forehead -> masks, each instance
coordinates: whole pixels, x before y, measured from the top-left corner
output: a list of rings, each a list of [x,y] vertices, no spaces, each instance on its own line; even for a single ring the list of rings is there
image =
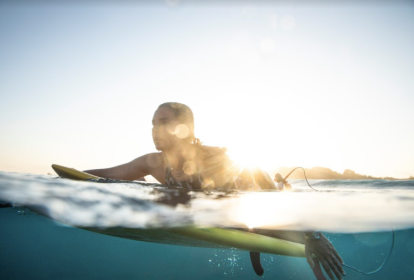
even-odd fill
[[[171,119],[169,120],[175,119],[175,116],[172,110],[171,110],[166,107],[162,107],[158,109],[154,112],[153,121],[156,121],[162,119]]]

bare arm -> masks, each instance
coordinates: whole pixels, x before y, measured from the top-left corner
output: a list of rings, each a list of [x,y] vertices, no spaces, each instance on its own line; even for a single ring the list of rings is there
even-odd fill
[[[105,178],[117,179],[126,180],[136,180],[150,174],[152,175],[157,167],[161,164],[158,159],[159,158],[158,154],[154,153],[152,154],[148,154],[137,158],[128,163],[109,168],[101,169],[85,170],[84,172],[97,176]]]
[[[274,182],[271,178],[268,173],[260,169],[256,169],[258,170],[255,170],[254,175],[256,183],[262,188],[260,189],[276,189],[277,191],[277,188],[274,183]]]

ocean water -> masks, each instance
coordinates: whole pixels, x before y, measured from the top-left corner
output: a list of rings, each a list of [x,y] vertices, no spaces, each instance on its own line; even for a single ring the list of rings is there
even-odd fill
[[[251,266],[248,252],[231,249],[214,249],[168,245],[130,240],[98,234],[81,229],[75,226],[122,226],[143,228],[150,227],[172,227],[185,225],[265,228],[281,230],[300,230],[318,228],[328,237],[347,264],[365,271],[377,269],[388,255],[392,241],[391,229],[395,229],[395,246],[387,263],[377,274],[364,275],[347,268],[345,279],[414,279],[414,181],[397,181],[367,180],[361,181],[311,180],[311,184],[317,191],[310,189],[305,182],[300,180],[292,181],[293,192],[234,193],[230,194],[218,193],[203,194],[187,192],[179,189],[171,190],[130,183],[105,184],[92,182],[79,182],[47,176],[0,172],[0,201],[13,202],[14,207],[0,208],[0,279],[230,279],[315,279],[305,259],[265,254],[261,256],[265,273],[263,277],[256,276]]]

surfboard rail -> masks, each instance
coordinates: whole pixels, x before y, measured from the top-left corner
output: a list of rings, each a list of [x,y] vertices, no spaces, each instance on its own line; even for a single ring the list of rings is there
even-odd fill
[[[135,240],[160,243],[187,246],[235,248],[248,251],[296,257],[305,257],[305,249],[303,244],[298,243],[241,230],[224,228],[209,228],[187,227],[181,227],[179,228],[172,228],[155,230],[151,229],[147,230],[143,229],[125,228],[110,228],[106,229],[98,228],[83,228],[83,229],[107,235]],[[60,165],[53,164],[52,167],[59,176],[67,179],[78,180],[99,179],[99,177],[71,168]],[[188,238],[188,240],[176,237],[178,236]]]

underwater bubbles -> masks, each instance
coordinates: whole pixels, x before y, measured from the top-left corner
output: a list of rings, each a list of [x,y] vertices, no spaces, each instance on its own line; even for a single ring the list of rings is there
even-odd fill
[[[239,263],[242,258],[243,254],[242,252],[242,255],[238,255],[238,252],[233,248],[229,249],[231,250],[214,250],[213,252],[214,256],[209,259],[209,262],[212,267],[216,267],[222,270],[223,274],[227,276],[229,275],[234,276],[235,272],[239,269]],[[244,269],[240,267],[240,270]]]

